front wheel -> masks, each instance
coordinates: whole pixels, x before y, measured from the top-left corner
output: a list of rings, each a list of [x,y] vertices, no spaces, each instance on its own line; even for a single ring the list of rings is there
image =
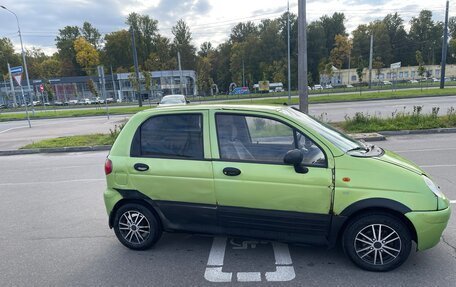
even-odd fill
[[[114,231],[119,241],[125,246],[131,249],[138,250],[143,250],[148,249],[156,243],[160,237],[162,232],[159,224],[154,214],[147,208],[139,204],[126,204],[117,210],[114,221]]]
[[[389,271],[398,267],[405,262],[410,253],[411,247],[411,238],[409,229],[402,221],[395,217],[387,214],[379,213],[371,213],[358,217],[351,221],[344,232],[343,241],[344,250],[347,255],[356,265],[365,270],[383,272]]]

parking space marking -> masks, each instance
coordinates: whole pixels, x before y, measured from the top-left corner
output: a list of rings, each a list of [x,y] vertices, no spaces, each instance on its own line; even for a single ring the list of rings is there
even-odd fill
[[[209,254],[207,265],[204,275],[205,279],[211,282],[231,282],[233,279],[233,272],[224,272],[223,269],[226,247],[227,247],[227,237],[215,237]],[[283,243],[276,242],[272,242],[272,244],[275,260],[276,270],[272,272],[265,272],[266,281],[273,282],[281,282],[293,280],[296,276],[289,250],[288,245]],[[262,282],[261,272],[236,272],[236,280],[239,282]],[[232,240],[233,249],[244,250],[251,248],[256,248],[257,244],[264,244],[269,242],[263,241],[243,241],[242,244],[236,244]]]

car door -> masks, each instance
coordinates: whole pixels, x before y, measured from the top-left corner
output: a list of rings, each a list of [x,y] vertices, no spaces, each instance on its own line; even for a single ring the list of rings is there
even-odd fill
[[[216,227],[216,210],[209,138],[208,127],[208,115],[206,111],[186,112],[161,114],[150,117],[141,124],[136,132],[131,151],[132,155],[129,159],[129,175],[131,182],[137,190],[149,198],[164,218],[165,224],[167,229],[201,232],[213,232]]]
[[[332,176],[333,161],[330,152],[316,141],[282,119],[266,115],[226,112],[212,112],[211,117],[211,130],[216,134],[211,134],[213,157],[213,168],[216,198],[218,205],[217,215],[220,226],[228,233],[250,236],[259,236],[267,238],[283,239],[325,244],[331,218],[329,214],[333,189]],[[283,159],[286,153],[299,147],[304,153],[303,165],[307,167],[307,173],[297,173],[293,166],[285,165]]]

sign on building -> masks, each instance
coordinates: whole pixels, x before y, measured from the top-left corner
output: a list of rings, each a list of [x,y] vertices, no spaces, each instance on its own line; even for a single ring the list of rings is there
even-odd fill
[[[401,68],[401,62],[395,62],[397,63],[392,63],[390,66],[391,69],[397,69]]]

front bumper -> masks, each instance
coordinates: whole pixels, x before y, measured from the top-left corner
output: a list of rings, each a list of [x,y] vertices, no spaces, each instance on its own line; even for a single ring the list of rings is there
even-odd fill
[[[436,211],[414,212],[410,212],[405,215],[412,223],[415,228],[417,237],[417,249],[421,251],[428,249],[437,245],[443,232],[447,225],[451,212],[451,207],[444,208],[446,209]]]

